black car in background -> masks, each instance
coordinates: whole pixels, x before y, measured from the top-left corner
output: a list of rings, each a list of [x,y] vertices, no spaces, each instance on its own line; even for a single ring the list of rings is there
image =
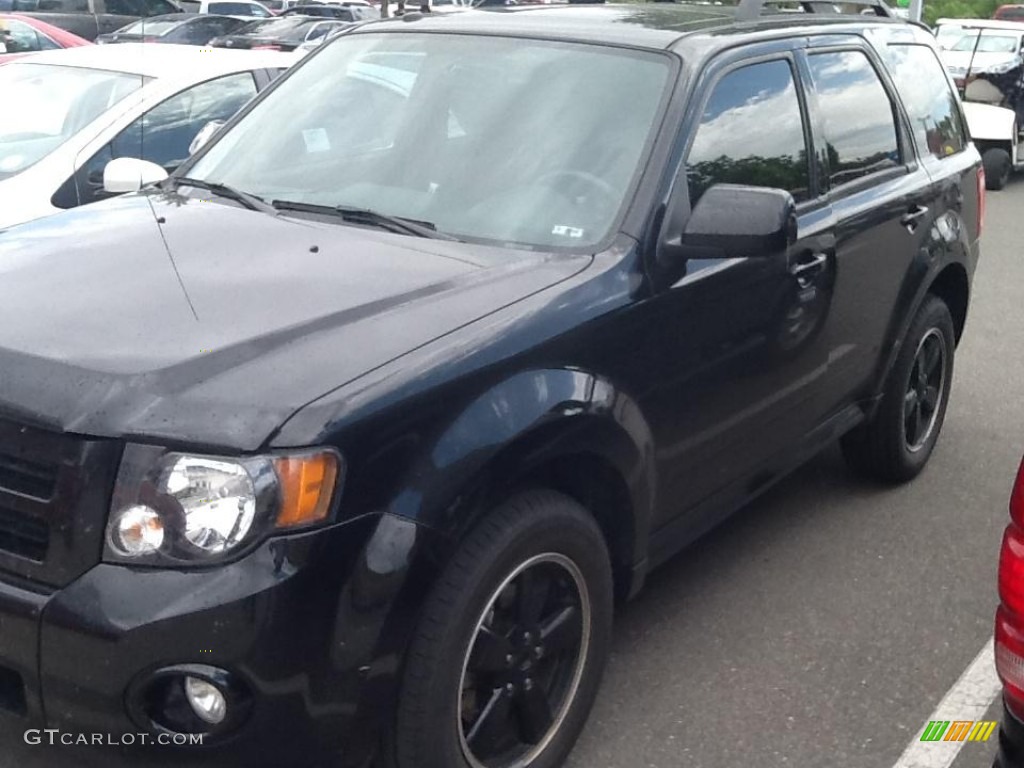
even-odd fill
[[[151,736],[153,749],[103,747],[102,764],[197,766],[388,768],[557,768],[584,727],[611,648],[614,602],[636,595],[652,570],[836,440],[853,469],[878,483],[908,482],[924,470],[941,433],[979,255],[985,174],[929,32],[888,16],[868,18],[809,1],[806,14],[763,13],[761,0],[732,6],[635,3],[409,17],[353,26],[280,78],[159,185],[0,232],[0,705],[26,729]]]
[[[109,34],[100,35],[95,42],[99,44],[142,42],[195,45],[207,45],[213,38],[232,33],[249,23],[246,19],[210,14],[176,13],[139,20]]]
[[[313,18],[302,16],[288,16],[251,22],[234,33],[212,39],[208,45],[225,48],[292,51],[305,42],[310,42],[326,36],[348,24],[331,19]]]
[[[173,0],[0,0],[0,11],[11,11],[35,18],[75,34],[88,40],[95,40],[99,35],[114,32],[132,21],[144,18],[182,12],[182,8]]]

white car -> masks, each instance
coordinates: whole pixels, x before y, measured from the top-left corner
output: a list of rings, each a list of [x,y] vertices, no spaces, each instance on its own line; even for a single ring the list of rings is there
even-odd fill
[[[274,16],[273,12],[266,6],[254,0],[201,0],[198,11],[200,13],[227,16],[250,19],[267,18]]]
[[[1024,126],[1018,112],[1024,92],[1024,23],[1008,21],[980,19],[941,19],[935,36],[942,41],[941,55],[947,71],[962,95],[964,112],[971,137],[982,156],[987,188],[991,190],[1002,189],[1014,171],[1024,171]]]
[[[129,43],[109,46],[92,46],[37,54],[0,67],[0,229],[110,196],[104,185],[104,171],[111,161],[130,157],[148,160],[169,171],[187,159],[192,142],[207,123],[227,120],[295,60],[293,55],[267,51],[236,51],[188,46]]]

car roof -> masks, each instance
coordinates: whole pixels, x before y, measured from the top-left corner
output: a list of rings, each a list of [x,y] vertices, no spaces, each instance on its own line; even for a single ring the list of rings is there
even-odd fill
[[[116,45],[93,45],[61,50],[39,52],[23,62],[29,64],[44,64],[118,71],[130,74],[165,79],[205,80],[213,76],[246,70],[287,66],[295,62],[290,55],[272,51],[240,51],[184,45],[153,45],[142,43],[125,43]]]
[[[945,25],[957,26],[966,28],[993,29],[1005,29],[1020,32],[1024,32],[1024,22],[1016,21],[985,19],[970,19],[948,18],[942,18],[937,20],[936,25]]]
[[[906,24],[904,20],[872,16],[825,13],[774,13],[768,10],[764,16],[752,22],[735,21],[736,6],[713,5],[709,3],[653,3],[544,5],[472,10],[463,13],[432,16],[410,13],[397,19],[370,22],[361,26],[355,33],[369,33],[386,28],[392,31],[426,31],[505,35],[590,42],[656,49],[667,49],[689,34],[711,30],[722,35],[748,33],[762,29],[801,28],[841,23],[863,27],[870,24]]]

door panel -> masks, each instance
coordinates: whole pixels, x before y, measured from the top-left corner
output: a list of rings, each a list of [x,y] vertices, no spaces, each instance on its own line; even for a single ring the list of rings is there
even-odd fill
[[[927,173],[917,161],[898,108],[880,74],[880,64],[860,45],[837,50],[809,51],[801,63],[806,69],[817,143],[824,147],[823,165],[836,222],[836,278],[832,319],[827,340],[829,369],[825,394],[831,412],[870,394],[880,362],[886,358],[891,322],[913,262],[928,245],[935,204]]]
[[[683,515],[682,527],[701,528],[707,522],[686,511],[765,464],[766,460],[793,450],[824,415],[818,388],[828,360],[820,339],[829,318],[835,272],[833,213],[815,194],[806,126],[791,60],[785,56],[731,66],[711,85],[685,165],[691,205],[714,183],[735,183],[787,189],[798,202],[798,239],[788,252],[726,260],[690,260],[683,278],[648,302],[647,343],[656,351],[651,390],[642,405],[651,416],[657,448],[659,508],[654,523],[656,529]],[[774,128],[769,133],[761,127],[770,122]]]

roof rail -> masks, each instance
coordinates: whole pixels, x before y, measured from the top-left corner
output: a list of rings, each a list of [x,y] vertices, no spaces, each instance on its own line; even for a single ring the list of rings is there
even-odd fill
[[[884,0],[836,0],[832,2],[828,0],[795,0],[805,13],[842,13],[838,6],[845,5],[856,5],[873,9],[876,15],[881,17],[896,18]],[[740,0],[735,17],[736,21],[752,21],[760,18],[765,6],[794,2],[794,0]]]

